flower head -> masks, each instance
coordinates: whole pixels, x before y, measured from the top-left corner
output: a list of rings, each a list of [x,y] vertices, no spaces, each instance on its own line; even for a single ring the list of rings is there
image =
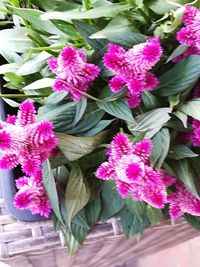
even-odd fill
[[[53,57],[48,62],[48,66],[51,71],[56,74],[56,78],[53,87],[53,91],[60,91],[70,92],[71,96],[74,101],[78,101],[82,97],[82,93],[87,91],[89,87],[93,81],[99,74],[100,70],[97,66],[93,64],[87,63],[87,59],[85,55],[82,50],[77,50],[71,46],[66,46],[61,52],[57,58]]]
[[[171,180],[166,178],[164,172],[160,171],[161,172],[156,171],[151,167],[149,165],[148,161],[152,148],[152,142],[149,140],[143,140],[133,145],[125,134],[119,132],[114,138],[109,147],[108,152],[108,161],[101,164],[96,172],[96,177],[100,179],[107,180],[114,180],[116,183],[116,188],[123,199],[133,193],[134,199],[141,200],[145,201],[151,205],[157,208],[163,208],[167,202],[167,194],[166,189],[169,184],[171,185]]]
[[[126,96],[128,101],[129,105],[133,108],[138,106],[141,100],[141,93],[146,90],[151,90],[155,88],[158,84],[158,79],[151,73],[149,71],[159,60],[162,54],[162,49],[159,42],[158,38],[150,38],[144,43],[139,44],[134,46],[127,51],[123,48],[119,46],[114,44],[110,44],[108,50],[104,56],[104,65],[111,70],[116,74],[111,80],[109,84],[110,87],[113,92],[118,92],[126,86],[128,88],[128,92]]]
[[[1,127],[0,132],[0,150],[2,157],[0,160],[0,168],[5,169],[11,170],[19,164],[21,165],[22,169],[27,175],[32,176],[36,173],[41,169],[41,164],[50,156],[51,152],[57,145],[57,140],[54,135],[53,129],[53,125],[48,121],[36,122],[36,112],[33,104],[29,100],[25,100],[20,106],[19,111],[16,117],[8,116],[7,122],[0,122]]]
[[[169,208],[169,213],[172,220],[176,219],[180,217],[185,213],[187,213],[196,216],[200,216],[200,200],[198,199],[189,192],[183,185],[178,182],[176,182],[175,187],[176,185],[176,189],[168,198]]]
[[[182,27],[177,33],[177,40],[182,44],[187,46],[188,47],[185,52],[181,55],[176,57],[173,61],[176,62],[190,55],[191,55],[195,54],[200,55],[200,10],[195,7],[187,5],[185,9],[184,13],[182,17],[183,22],[185,25],[185,27]]]

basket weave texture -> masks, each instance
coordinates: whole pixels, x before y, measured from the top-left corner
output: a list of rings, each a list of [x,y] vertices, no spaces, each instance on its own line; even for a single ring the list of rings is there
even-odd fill
[[[61,235],[55,231],[51,220],[36,222],[24,222],[18,221],[10,216],[5,209],[3,204],[3,200],[0,196],[0,267],[2,261],[8,264],[12,267],[88,267],[132,267],[139,257],[180,244],[199,235],[198,231],[192,228],[184,221],[180,221],[173,225],[168,222],[164,222],[159,225],[153,226],[146,230],[139,242],[133,237],[127,241],[121,231],[119,222],[114,219],[104,224],[100,223],[94,227],[93,231],[89,234],[83,246],[77,251],[76,255],[71,258],[67,257],[67,252],[65,246],[63,249],[63,239]]]

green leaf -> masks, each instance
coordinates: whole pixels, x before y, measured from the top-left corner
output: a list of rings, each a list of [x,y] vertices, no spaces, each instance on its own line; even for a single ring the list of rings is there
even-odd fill
[[[68,225],[70,225],[72,220],[77,213],[88,203],[90,196],[90,192],[88,187],[84,181],[84,178],[79,165],[75,162],[76,163],[73,163],[68,182],[65,195],[65,202],[67,213],[67,219]]]
[[[85,209],[85,211],[87,219],[89,225],[91,226],[95,225],[100,215],[101,209],[101,202],[100,197],[97,197],[96,199],[89,203],[88,204]]]
[[[23,53],[24,52],[29,48],[33,45],[32,44],[30,40],[27,37],[28,30],[25,28],[16,28],[14,29],[5,29],[0,31],[0,39],[1,41],[0,52],[6,50],[6,51]]]
[[[45,13],[39,10],[26,8],[18,8],[8,5],[9,9],[10,9],[15,12],[14,13],[27,21],[31,23],[32,26],[40,30],[45,31],[51,34],[62,34],[62,32],[56,28],[50,20],[49,21],[45,21],[41,20],[40,16],[44,14],[46,14]]]
[[[106,25],[106,27],[101,30],[94,33],[89,37],[92,39],[101,39],[108,38],[110,34],[115,33],[115,34],[125,32],[131,32],[133,29],[132,25],[131,27],[131,23],[126,17],[119,15],[115,17]]]
[[[52,207],[53,210],[55,214],[61,223],[64,224],[62,219],[60,211],[59,202],[56,186],[56,185],[52,169],[51,168],[49,161],[47,160],[43,165],[42,170],[43,168],[43,173],[42,177],[44,184],[45,189],[49,200],[50,200]]]
[[[62,32],[72,38],[78,39],[79,37],[75,28],[75,27],[68,23],[60,20],[53,20],[52,22],[55,26],[56,27]]]
[[[39,89],[43,88],[52,87],[53,83],[54,83],[54,79],[48,78],[43,78],[38,80],[37,80],[34,82],[24,87],[22,90],[32,90]]]
[[[131,195],[129,198],[128,196],[125,200],[126,205],[129,210],[133,215],[138,217],[138,218],[142,220],[143,215],[144,216],[146,208],[146,204],[144,202],[140,201],[135,201]]]
[[[145,39],[145,35],[135,32],[124,32],[120,33],[110,33],[107,38],[108,38],[109,41],[120,45],[125,47],[126,48],[132,48],[133,46],[134,45],[145,42],[146,38]]]
[[[189,224],[196,229],[200,231],[200,217],[196,216],[193,216],[189,214],[185,214],[184,217]]]
[[[72,10],[64,12],[52,12],[46,13],[41,16],[42,19],[46,20],[53,19],[57,19],[69,22],[76,19],[78,20],[83,19],[95,19],[103,17],[113,17],[122,12],[128,10],[132,7],[128,4],[124,3],[115,3],[113,4],[104,6],[100,6],[86,11],[81,11],[77,9]]]
[[[78,133],[82,136],[93,136],[97,134],[103,130],[108,126],[114,121],[114,119],[112,120],[102,120],[97,123],[94,127],[86,131]]]
[[[192,117],[198,120],[200,120],[200,99],[194,99],[192,100],[187,102],[178,107],[178,110],[186,114],[187,115]]]
[[[162,128],[154,137],[152,141],[153,143],[153,149],[150,158],[151,165],[156,169],[160,169],[168,153],[170,144],[170,137],[169,130],[166,128]]]
[[[160,83],[156,91],[158,95],[163,96],[170,96],[184,91],[193,87],[195,83],[198,79],[200,75],[200,55],[193,55],[184,59],[179,62],[172,68],[166,72],[159,78],[160,82]]]
[[[107,42],[104,40],[96,40],[90,39],[90,36],[94,33],[98,31],[99,30],[95,27],[84,22],[80,21],[78,21],[74,20],[73,23],[76,28],[80,33],[81,35],[84,39],[95,51],[99,51],[104,47],[106,46]]]
[[[135,121],[132,115],[131,109],[130,108],[127,102],[124,98],[120,98],[122,99],[117,99],[116,101],[104,102],[100,102],[96,104],[101,108],[101,109],[114,116],[115,117],[119,118],[126,121],[133,122]]]
[[[45,99],[45,105],[50,106],[54,106],[60,104],[60,102],[66,99],[67,99],[68,92],[53,92],[52,94]]]
[[[65,156],[65,157],[71,161],[77,160],[78,159],[85,155],[89,154],[90,153],[101,144],[105,138],[107,134],[107,132],[102,132],[92,137],[77,137],[62,133],[56,133],[56,137],[57,137],[59,142],[58,146],[61,151]]]
[[[40,53],[35,55],[34,57],[28,60],[23,64],[21,66],[18,70],[17,73],[17,75],[27,75],[35,73],[41,70],[44,65],[47,64],[47,59],[51,57],[51,54],[48,53],[44,51]]]
[[[71,126],[70,128],[68,127],[66,125],[65,130],[65,131],[70,134],[77,134],[82,135],[80,134],[86,132],[90,130],[93,131],[94,128],[101,119],[105,113],[104,111],[99,109],[97,110],[92,108],[90,111],[90,107],[89,105],[84,115],[80,121],[73,127]],[[66,128],[66,126],[67,127],[67,131]]]
[[[76,114],[74,119],[73,126],[74,126],[80,121],[84,114],[87,107],[87,98],[83,97],[78,101],[78,102],[76,106]]]
[[[149,224],[149,222],[147,218],[145,217],[141,220],[127,209],[128,208],[124,208],[120,213],[121,223],[123,231],[125,234],[126,238],[130,238],[133,235],[139,233],[137,232],[142,232]]]
[[[183,53],[184,52],[186,51],[187,47],[187,46],[181,44],[181,45],[178,46],[168,58],[166,62],[167,63]]]
[[[142,97],[143,103],[145,107],[145,111],[151,110],[157,108],[161,106],[160,102],[159,102],[158,98],[148,91],[144,91],[142,94]]]
[[[199,198],[200,194],[199,184],[198,183],[197,178],[194,172],[192,166],[191,168],[190,162],[186,159],[183,159],[179,160],[173,161],[173,166],[171,166],[173,170],[176,175],[176,177],[182,181],[190,192],[195,196],[198,198]]]
[[[146,211],[146,215],[148,219],[152,225],[155,224],[159,223],[162,220],[163,216],[162,210],[158,209],[155,208],[149,205],[147,205]]]
[[[61,131],[63,127],[65,127],[69,129],[73,126],[72,125],[75,115],[76,111],[76,103],[72,102],[68,103],[65,103],[61,105],[53,105],[43,106],[38,109],[38,114],[37,119],[38,121],[47,120],[51,121],[54,125],[54,130],[57,131]],[[55,100],[56,102],[56,97]],[[53,98],[52,101],[53,103]],[[64,120],[62,119],[65,118]]]
[[[166,1],[160,0],[151,0],[146,3],[146,4],[151,10],[160,15],[164,15],[167,11],[168,12],[172,10],[175,10],[176,8],[175,6],[171,4]]]
[[[144,113],[136,117],[136,123],[129,123],[128,126],[129,130],[135,135],[139,135],[143,133],[147,133],[145,134],[145,138],[150,138],[154,136],[163,126],[170,118],[169,113],[171,112],[171,108],[157,108],[157,109]]]
[[[6,103],[12,107],[14,107],[15,108],[20,106],[20,103],[17,102],[12,100],[12,99],[2,97],[2,98]]]
[[[187,124],[188,118],[186,114],[180,111],[177,111],[173,113],[174,115],[182,121],[184,127],[187,128]]]
[[[4,64],[0,66],[0,74],[3,74],[7,72],[16,72],[19,67],[19,65],[15,63],[12,63],[8,64]]]
[[[195,157],[199,156],[197,155],[199,154],[194,153],[190,148],[185,145],[181,144],[182,145],[176,145],[171,147],[169,152],[168,157],[171,158],[178,160],[186,158]]]
[[[117,213],[122,209],[124,205],[124,201],[123,200],[120,196],[118,192],[116,190],[116,186],[114,182],[112,181],[105,181],[103,185],[102,196],[102,207],[101,218],[104,219],[108,219],[115,215]]]

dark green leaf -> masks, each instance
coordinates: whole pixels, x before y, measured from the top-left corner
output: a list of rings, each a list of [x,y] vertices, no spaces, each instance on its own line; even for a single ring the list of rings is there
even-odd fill
[[[115,117],[119,118],[126,121],[133,122],[135,121],[132,115],[131,109],[130,108],[126,100],[122,98],[117,100],[108,102],[98,102],[97,105],[102,109],[108,113],[114,116]]]
[[[76,114],[74,119],[73,126],[75,126],[81,119],[84,114],[87,107],[87,98],[83,97],[82,97],[78,102],[76,106]]]
[[[97,197],[96,199],[91,202],[86,206],[85,211],[87,219],[89,225],[91,226],[95,225],[100,215],[101,209],[101,202],[100,197]]]
[[[147,205],[146,211],[146,215],[151,224],[156,224],[160,222],[162,220],[163,216],[162,210],[158,209],[155,208],[149,205]]]
[[[127,207],[132,214],[142,220],[142,218],[144,215],[146,208],[146,204],[144,202],[140,201],[135,201],[131,195],[130,197],[126,198],[125,201]]]
[[[109,41],[114,43],[118,44],[127,48],[132,48],[134,44],[135,45],[146,41],[145,35],[139,33],[133,32],[123,32],[121,33],[110,33],[108,37]]]
[[[198,198],[199,198],[200,194],[199,184],[198,183],[197,178],[193,169],[190,164],[190,162],[186,159],[181,159],[183,160],[179,160],[173,161],[173,166],[171,165],[172,168],[176,175],[176,177],[182,181],[190,192],[195,196]]]
[[[157,108],[161,106],[160,102],[159,102],[158,98],[148,91],[144,91],[142,94],[142,98],[145,109],[145,111],[151,110]]]
[[[124,205],[124,201],[123,200],[120,196],[118,192],[116,190],[116,186],[114,182],[110,181],[105,181],[103,185],[102,198],[102,209],[101,218],[106,219],[108,219],[115,215],[115,214],[121,210]]]
[[[154,11],[156,13],[160,15],[164,15],[165,13],[170,11],[173,10],[177,9],[177,7],[176,6],[171,4],[166,1],[160,0],[151,0],[146,3],[148,7]]]
[[[193,86],[198,79],[200,75],[200,55],[193,55],[184,59],[179,62],[172,68],[163,74],[160,78],[160,83],[157,89],[157,93],[161,96],[170,96],[184,91],[193,87]]]
[[[162,128],[153,138],[152,143],[153,141],[153,149],[150,158],[151,165],[156,169],[160,169],[168,153],[169,149],[170,141],[170,137],[169,130],[166,128]]]
[[[77,33],[75,27],[70,24],[66,22],[59,20],[54,20],[52,21],[55,26],[61,31],[65,34],[72,38],[78,39],[79,37]]]
[[[191,214],[185,214],[184,217],[189,224],[196,229],[200,231],[200,217],[189,215]]]
[[[178,46],[169,57],[166,62],[167,63],[172,60],[176,57],[180,55],[184,52],[186,51],[187,47],[187,46],[181,44],[181,45]]]
[[[67,213],[67,219],[68,225],[70,225],[72,220],[77,213],[88,203],[90,197],[90,193],[89,189],[84,180],[83,175],[79,166],[77,163],[73,163],[68,182],[65,195],[65,202]]]
[[[196,157],[199,155],[195,153],[190,149],[190,148],[185,145],[181,144],[182,145],[176,145],[171,147],[169,152],[168,157],[171,158],[178,160],[185,158]]]
[[[107,43],[105,40],[98,40],[90,39],[90,35],[91,35],[99,30],[95,27],[91,25],[87,24],[86,23],[81,21],[76,21],[76,20],[72,22],[78,31],[79,31],[81,35],[92,48],[97,51],[101,50]]]
[[[93,136],[97,134],[103,130],[108,126],[114,121],[114,119],[112,120],[102,120],[100,121],[92,128],[91,129],[84,132],[78,133],[82,136]]]
[[[186,114],[180,111],[177,111],[173,113],[178,119],[179,117],[179,119],[183,124],[184,127],[187,128],[187,124],[188,118]]]
[[[125,234],[126,238],[130,238],[133,235],[139,233],[137,232],[142,232],[149,224],[149,222],[147,218],[145,217],[142,218],[142,220],[138,219],[138,217],[134,215],[126,208],[123,208],[121,212],[120,213],[121,223],[123,231]]]
[[[59,203],[57,191],[54,177],[53,172],[50,165],[49,161],[47,160],[43,165],[43,174],[42,176],[44,184],[45,189],[47,193],[47,195],[51,203],[52,207],[53,210],[55,214],[61,223],[63,223],[62,216],[61,218]]]

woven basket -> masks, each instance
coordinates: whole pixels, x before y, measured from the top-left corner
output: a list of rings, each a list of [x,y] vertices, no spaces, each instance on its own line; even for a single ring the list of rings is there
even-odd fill
[[[168,222],[164,222],[159,225],[148,228],[139,242],[133,237],[127,241],[122,233],[119,221],[114,219],[104,224],[100,223],[94,227],[93,231],[88,236],[83,246],[77,251],[76,255],[68,258],[66,248],[64,246],[62,235],[54,231],[52,221],[50,220],[35,222],[25,222],[17,221],[8,214],[4,207],[2,198],[0,198],[0,267],[4,266],[2,262],[6,263],[10,266],[15,267],[92,267],[133,267],[138,258],[150,253],[154,253],[158,251],[181,243],[199,235],[199,232],[192,228],[185,221],[180,221],[173,225]]]

